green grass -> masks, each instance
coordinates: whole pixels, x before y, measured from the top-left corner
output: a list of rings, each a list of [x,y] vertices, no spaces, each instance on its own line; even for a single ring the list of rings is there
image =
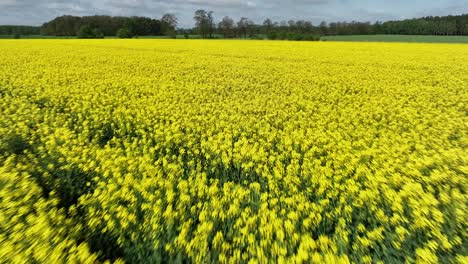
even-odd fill
[[[468,36],[432,36],[410,35],[353,35],[349,36],[325,36],[320,39],[326,41],[345,41],[368,42],[407,42],[430,43],[468,43]],[[77,37],[59,37],[53,36],[31,35],[23,35],[19,38],[26,39],[73,39]],[[169,39],[173,37],[167,36],[139,36],[138,39]],[[0,39],[12,39],[15,37],[12,35],[0,35]],[[201,35],[188,35],[188,39],[201,39]],[[185,39],[185,35],[177,35],[176,38],[179,39]],[[214,37],[220,39],[224,36],[215,33]],[[112,36],[108,36],[107,38],[111,39],[116,38]],[[261,37],[266,38],[266,36],[261,35]]]
[[[325,36],[321,38],[321,40],[330,41],[346,41],[369,42],[408,42],[431,43],[468,43],[468,36],[433,36],[411,35],[352,35],[350,36]]]
[[[77,38],[72,36],[64,37],[50,36],[36,35],[21,35],[20,38],[23,39],[75,39]],[[142,39],[171,39],[174,37],[168,36],[139,36],[135,38]],[[188,34],[188,39],[202,39],[201,35],[194,34],[190,34],[189,36]],[[0,39],[14,39],[14,35],[0,35]],[[219,34],[213,34],[213,38],[218,39],[224,39],[223,35]],[[180,34],[175,36],[178,39],[186,39],[185,35]],[[114,36],[106,36],[105,39],[115,39],[118,37]],[[263,38],[266,38],[266,36],[260,34],[259,36]]]
[[[36,35],[20,35],[20,38],[23,39],[73,39],[77,37],[61,36],[54,36]],[[14,35],[0,35],[0,39],[14,39]]]
[[[72,36],[55,36],[35,35],[21,35],[20,38],[23,39],[75,39],[78,37]],[[165,36],[140,36],[137,38],[146,39],[160,39],[169,38],[171,37]],[[0,39],[14,39],[14,35],[0,35]],[[114,36],[107,36],[104,38],[109,39],[115,39],[118,37]],[[183,39],[183,36],[179,37]]]

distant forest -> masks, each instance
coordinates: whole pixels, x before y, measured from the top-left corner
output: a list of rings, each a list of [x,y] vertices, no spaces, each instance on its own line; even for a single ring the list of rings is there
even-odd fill
[[[257,34],[265,34],[271,39],[277,38],[289,34],[312,34],[324,36],[343,35],[396,34],[403,35],[455,35],[459,36],[463,35],[468,36],[468,14],[458,16],[428,17],[409,19],[398,21],[377,22],[373,23],[367,22],[336,22],[328,23],[324,21],[317,25],[313,25],[310,21],[301,20],[295,21],[294,20],[277,22],[267,19],[261,24],[256,24],[248,18],[241,18],[237,23],[228,17],[224,17],[219,24],[211,22],[213,14],[204,10],[198,10],[195,14],[196,27],[191,32],[197,32],[202,35],[209,35],[213,33],[221,34],[225,36],[244,37]]]
[[[123,17],[101,16],[86,16],[82,17],[72,16],[64,16],[58,17],[42,25],[39,32],[43,35],[54,36],[80,36],[84,31],[89,30],[98,35],[105,36],[117,36],[120,30],[124,30],[128,37],[133,36],[157,36],[174,34],[177,24],[177,20],[175,16],[166,13],[161,19],[155,19],[144,17]]]
[[[86,16],[82,17],[72,16],[60,16],[44,24],[40,27],[24,26],[0,26],[0,35],[35,35],[58,36],[75,36],[87,38],[110,36],[130,37],[137,36],[168,36],[197,34],[204,38],[253,38],[263,35],[270,39],[295,39],[300,40],[306,36],[360,35],[379,34],[424,35],[443,35],[447,36],[456,35],[468,36],[468,14],[453,16],[415,18],[398,21],[377,22],[373,23],[367,22],[322,22],[316,26],[309,21],[301,20],[295,20],[277,22],[267,18],[262,24],[257,24],[243,16],[238,22],[229,17],[222,18],[219,22],[215,21],[213,11],[197,10],[194,15],[195,27],[188,29],[177,28],[177,19],[174,15],[166,14],[160,19],[140,17]]]
[[[39,27],[25,26],[0,26],[0,35],[42,35],[47,36],[70,37],[76,36],[86,38],[110,36],[117,36],[119,33],[126,37],[139,36],[155,36],[172,35],[176,33],[175,29],[177,25],[177,18],[170,14],[166,14],[160,19],[155,19],[144,17],[127,17],[97,16],[87,16],[81,17],[68,15],[57,17]]]
[[[0,35],[39,35],[40,33],[40,27],[28,26],[7,25],[6,25],[0,25]]]

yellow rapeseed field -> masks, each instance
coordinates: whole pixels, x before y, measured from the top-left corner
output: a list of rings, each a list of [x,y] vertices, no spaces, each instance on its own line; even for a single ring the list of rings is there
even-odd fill
[[[399,263],[468,263],[468,257],[468,151],[468,45],[252,41],[134,40],[0,40],[0,263],[93,263],[106,261],[136,263]]]

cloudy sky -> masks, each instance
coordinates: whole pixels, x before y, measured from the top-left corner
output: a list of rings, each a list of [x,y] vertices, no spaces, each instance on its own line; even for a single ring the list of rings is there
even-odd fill
[[[237,19],[243,15],[259,23],[269,16],[276,21],[295,19],[293,20],[303,19],[310,20],[316,24],[323,20],[328,21],[365,21],[388,20],[417,17],[429,15],[440,15],[468,13],[468,0],[291,0],[287,1],[273,0],[165,0],[161,1],[155,0],[0,0],[0,24],[39,25],[57,16],[65,14],[76,15],[92,15],[96,14],[119,15],[134,15],[158,18],[165,13],[174,13],[179,19],[179,27],[191,27],[193,23],[193,14],[195,10],[200,9],[211,10],[215,12],[215,18],[219,19],[227,15]]]

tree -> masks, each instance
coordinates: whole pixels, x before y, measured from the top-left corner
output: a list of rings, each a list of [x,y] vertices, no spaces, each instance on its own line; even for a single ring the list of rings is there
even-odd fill
[[[202,38],[206,38],[207,36],[212,39],[212,35],[214,32],[215,27],[213,15],[213,11],[208,12],[204,10],[200,9],[195,12],[194,19],[195,20],[197,29]]]
[[[294,20],[290,20],[286,23],[288,23],[289,30],[287,31],[294,32],[296,31],[296,22]]]
[[[143,35],[161,35],[161,21],[145,17],[122,17],[100,16],[86,16],[82,17],[66,16],[60,16],[44,24],[40,29],[40,33],[44,35],[61,36],[77,36],[80,30],[83,26],[87,26],[93,29],[98,29],[100,34],[95,34],[96,36],[100,35],[109,36],[116,36],[118,30],[122,28],[127,28],[132,34]]]
[[[208,12],[202,9],[195,11],[194,19],[196,23],[196,26],[200,35],[203,37],[201,38],[206,38],[209,29],[207,28],[209,27],[208,22]]]
[[[268,38],[288,39],[292,38],[297,39],[301,36],[331,35],[370,34],[400,34],[423,35],[468,35],[468,14],[463,15],[438,17],[433,16],[395,21],[377,22],[373,24],[355,21],[332,22],[328,24],[324,21],[318,26],[313,26],[310,22],[302,20],[277,23],[267,19],[260,25],[256,25],[244,16],[237,24],[238,28],[231,20],[222,21],[218,24],[220,32],[227,36],[232,36],[237,33],[241,37],[246,38],[255,34],[262,33],[267,34]],[[78,36],[82,27],[87,26],[93,31],[97,28],[98,32],[88,35],[101,36],[116,36],[119,29],[125,28],[129,30],[131,34],[140,35],[149,35],[176,34],[177,18],[170,14],[166,14],[159,20],[143,17],[86,16],[82,17],[72,16],[59,16],[39,27],[17,26],[0,26],[0,35],[35,35],[39,34],[55,36]],[[211,37],[217,28],[214,23],[213,12],[198,9],[195,13],[196,28],[188,30],[188,34],[199,34],[204,38]],[[86,35],[83,30],[81,35]]]
[[[378,21],[376,21],[372,27],[373,31],[372,33],[375,34],[383,34],[383,29],[382,22]]]
[[[263,23],[264,31],[265,34],[270,35],[272,32],[274,25],[273,21],[271,19],[267,18],[268,19],[265,19]]]
[[[212,34],[214,33],[215,28],[215,24],[213,15],[213,11],[209,11],[207,14],[207,26],[208,30],[209,38],[212,38]]]
[[[230,37],[233,35],[234,25],[234,20],[231,18],[227,16],[225,16],[219,24],[218,26],[225,38]]]
[[[461,18],[457,18],[455,19],[456,35],[462,35],[464,30],[464,24],[462,19]]]
[[[78,38],[87,39],[100,38],[104,38],[104,34],[102,32],[99,28],[92,28],[92,27],[88,25],[83,25],[78,32],[77,36]]]
[[[163,34],[168,35],[174,35],[178,24],[178,20],[176,16],[172,14],[168,13],[167,13],[163,15],[161,19],[162,29]]]
[[[39,27],[27,26],[22,26],[4,25],[0,25],[0,35],[13,35],[17,34],[22,35],[39,35],[40,33],[40,29]]]
[[[242,17],[238,23],[237,24],[238,28],[240,31],[241,35],[245,38],[247,38],[247,34],[250,28],[253,23],[252,21],[245,17]]]
[[[104,38],[104,34],[102,32],[99,28],[94,28],[92,32],[93,32],[93,38],[97,38],[100,39]]]
[[[79,22],[80,18],[79,17],[71,16],[62,16],[61,19],[57,20],[55,26],[58,35],[63,36],[72,36],[76,35],[77,30],[79,30]],[[93,29],[96,26],[92,26]]]
[[[295,24],[296,32],[303,34],[301,33],[305,33],[306,29],[305,30],[305,25],[306,21],[302,20],[298,20],[298,22],[297,20]]]
[[[319,26],[320,30],[320,33],[323,35],[327,35],[328,33],[328,27],[327,23],[328,22],[322,21]]]
[[[132,38],[132,35],[130,31],[126,28],[122,28],[118,30],[117,35],[118,38]]]
[[[77,37],[83,39],[88,39],[95,38],[95,35],[93,30],[90,26],[86,25],[80,28],[78,32]]]
[[[307,21],[305,21],[303,26],[304,28],[305,33],[314,33],[314,27],[312,23],[313,22]]]
[[[132,18],[128,18],[125,24],[125,27],[129,29],[132,35],[137,36],[145,36],[152,35],[152,24],[154,20],[150,18],[144,17],[130,17]]]

